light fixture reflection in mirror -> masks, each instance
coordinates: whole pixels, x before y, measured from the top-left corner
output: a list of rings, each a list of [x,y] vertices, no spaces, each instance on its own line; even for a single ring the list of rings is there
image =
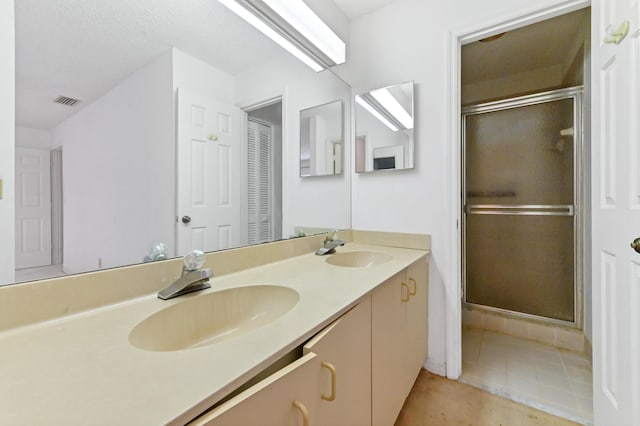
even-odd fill
[[[407,82],[373,90],[355,96],[356,124],[355,157],[355,169],[357,173],[381,170],[389,170],[410,169],[414,167],[414,82]]]
[[[344,146],[342,137],[343,133],[343,101],[335,101],[330,103],[306,109],[300,112],[300,177],[332,175],[339,175],[343,173],[343,150]]]

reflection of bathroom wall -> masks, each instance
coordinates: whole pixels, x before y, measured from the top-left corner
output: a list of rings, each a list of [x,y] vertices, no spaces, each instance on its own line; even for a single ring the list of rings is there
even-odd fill
[[[209,97],[221,102],[229,103],[233,103],[233,77],[202,61],[176,49],[173,49],[172,71],[173,75],[173,89],[180,88]]]
[[[331,142],[342,140],[342,109],[333,104],[330,108],[325,107],[316,117],[318,124],[322,124],[316,126],[315,146],[316,160],[316,169],[319,174],[333,174],[333,161],[330,162],[327,160],[333,158],[332,146],[330,147]],[[336,108],[339,112],[335,112]]]
[[[357,112],[356,123],[358,135],[367,134],[366,145],[366,157],[365,162],[366,170],[370,171],[374,169],[373,164],[374,150],[387,147],[396,146],[403,146],[404,157],[403,162],[407,167],[411,164],[410,159],[412,149],[410,148],[411,136],[406,132],[401,130],[396,132],[392,131],[379,120],[361,107],[356,105]]]
[[[327,129],[328,123],[325,117],[319,116],[310,117],[310,143],[312,155],[312,162],[314,165],[312,168],[312,174],[327,174],[326,167],[325,168],[326,163],[325,159],[327,154],[326,146],[326,142],[328,139],[329,130]]]
[[[233,78],[211,66],[176,49],[172,49],[118,83],[112,90],[65,121],[54,129],[52,147],[64,146],[64,189],[65,271],[74,272],[133,263],[139,263],[153,241],[162,241],[167,245],[169,257],[174,255],[175,241],[175,101],[174,94],[178,87],[206,95],[225,102],[231,102],[233,95]],[[33,141],[37,135],[32,131],[27,133]],[[90,163],[83,158],[95,158]],[[113,164],[122,165],[114,169]]]
[[[311,166],[310,175],[316,175],[333,174],[333,169],[329,170],[327,166],[327,156],[334,156],[329,150],[328,144],[332,141],[341,140],[341,122],[333,118],[328,118],[322,115],[316,115],[303,119],[309,124],[300,124],[306,127],[307,133],[303,128],[302,135],[309,140],[310,151],[314,154],[311,157]]]
[[[334,143],[342,142],[342,105],[340,101],[318,106],[300,112],[300,149],[301,166],[300,176],[314,176],[334,174]],[[340,166],[340,160],[337,165]],[[341,172],[340,168],[337,173]]]
[[[286,129],[283,136],[283,237],[293,234],[295,226],[304,225],[308,226],[350,228],[350,190],[348,182],[350,171],[340,175],[309,179],[299,177],[300,153],[300,136],[299,115],[301,110],[340,99],[347,103],[350,98],[350,88],[328,71],[316,73],[289,55],[285,53],[275,59],[237,76],[235,86],[237,104],[246,105],[283,94],[283,118]],[[345,150],[344,165],[351,164],[349,151]],[[345,108],[345,124],[350,122],[349,109]]]
[[[21,126],[15,126],[15,145],[19,147],[32,148],[48,150],[52,149],[52,136],[50,131],[46,130],[37,129]]]
[[[174,245],[174,124],[171,73],[171,52],[167,52],[125,79],[103,96],[54,128],[52,146],[62,146],[64,155],[64,268],[67,273],[140,262],[153,241],[165,241],[171,256]]]

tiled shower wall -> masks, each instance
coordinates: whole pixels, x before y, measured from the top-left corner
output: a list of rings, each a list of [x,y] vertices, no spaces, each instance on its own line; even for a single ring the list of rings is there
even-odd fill
[[[532,320],[516,318],[474,308],[463,307],[462,314],[463,326],[493,331],[513,336],[524,338],[564,349],[579,352],[583,352],[590,346],[585,340],[584,334],[580,330],[560,325],[548,324]]]

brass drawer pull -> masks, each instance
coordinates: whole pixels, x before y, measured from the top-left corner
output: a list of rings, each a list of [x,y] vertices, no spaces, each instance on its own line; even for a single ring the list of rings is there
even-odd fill
[[[329,396],[321,395],[321,399],[328,401],[334,401],[336,398],[336,385],[337,375],[336,370],[333,364],[328,362],[324,361],[321,363],[322,367],[326,368],[330,371],[331,375],[331,393]]]

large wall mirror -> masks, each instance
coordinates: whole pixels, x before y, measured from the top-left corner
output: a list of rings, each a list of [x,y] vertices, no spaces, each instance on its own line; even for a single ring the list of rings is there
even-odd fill
[[[167,257],[182,256],[193,247],[211,251],[288,238],[303,228],[350,228],[350,172],[330,180],[306,180],[299,177],[299,111],[338,100],[348,106],[351,95],[349,86],[329,71],[314,72],[216,1],[160,2],[145,0],[133,2],[16,0],[16,263],[14,280],[0,280],[4,284],[143,262],[155,242],[163,242]],[[345,141],[350,130],[344,126],[337,137]]]
[[[306,109],[300,112],[300,177],[332,175],[339,175],[343,173],[343,152],[344,144],[343,103],[341,99],[330,103]]]
[[[389,170],[410,169],[414,167],[414,86],[413,81],[372,90],[355,96],[356,127],[355,154],[355,171],[359,173],[381,170]]]

